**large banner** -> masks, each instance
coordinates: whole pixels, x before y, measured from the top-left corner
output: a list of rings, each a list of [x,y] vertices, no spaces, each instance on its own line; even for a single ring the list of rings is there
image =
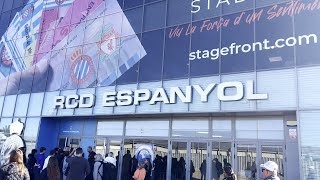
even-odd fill
[[[16,14],[6,32],[1,38],[0,45],[0,53],[2,61],[0,67],[0,84],[9,84],[6,86],[0,86],[0,95],[17,93],[17,88],[21,92],[26,92],[30,87],[26,85],[27,90],[23,90],[24,81],[31,81],[33,87],[37,87],[37,83],[42,84],[38,86],[46,86],[43,90],[52,91],[62,89],[67,89],[84,88],[89,87],[93,83],[106,86],[112,83],[119,77],[139,61],[146,53],[139,40],[118,3],[117,0],[30,0],[26,6],[21,11]],[[43,77],[47,83],[40,82]]]

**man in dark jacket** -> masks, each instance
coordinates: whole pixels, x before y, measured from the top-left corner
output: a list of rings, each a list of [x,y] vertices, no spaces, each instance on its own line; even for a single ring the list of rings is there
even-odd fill
[[[86,177],[86,180],[93,180],[93,171],[95,160],[95,156],[96,154],[93,150],[91,146],[88,146],[87,148],[88,156],[88,160],[90,168],[91,173]]]
[[[67,160],[68,162],[69,169],[67,175],[67,180],[83,180],[87,177],[86,176],[90,174],[90,168],[89,163],[86,159],[82,157],[83,153],[83,152],[82,148],[77,148],[75,153],[75,157],[72,157]]]

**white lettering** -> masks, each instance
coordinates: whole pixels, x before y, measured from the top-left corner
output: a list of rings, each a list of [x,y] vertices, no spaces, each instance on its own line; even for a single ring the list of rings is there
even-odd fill
[[[116,102],[118,106],[125,106],[132,105],[133,101],[133,99],[131,95],[134,93],[130,90],[125,90],[123,91],[119,91],[117,95],[117,100]]]
[[[146,101],[150,100],[151,96],[151,94],[150,90],[144,89],[140,89],[142,90],[136,90],[134,93],[134,103],[135,105],[139,105],[141,101]]]
[[[65,104],[64,106],[65,101],[65,97],[63,96],[56,96],[54,99],[54,108],[58,108],[65,109]]]
[[[79,104],[77,100],[79,100],[79,95],[68,95],[66,99],[65,106],[67,109],[72,109],[77,108]]]
[[[115,97],[117,93],[115,92],[105,92],[103,96],[102,105],[104,107],[111,107],[116,106],[116,103],[115,102],[116,98]]]
[[[80,108],[92,108],[94,106],[95,100],[95,96],[92,94],[82,94],[81,96],[80,94],[79,107]]]
[[[215,88],[216,84],[209,84],[205,89],[204,91],[200,85],[193,85],[193,86],[195,89],[199,94],[201,98],[202,103],[203,102],[207,102],[208,100],[208,96],[212,91]]]
[[[167,95],[163,88],[157,88],[154,93],[151,99],[149,104],[156,104],[158,102],[164,102],[166,104],[170,103],[169,102],[168,96]]]
[[[249,100],[259,100],[268,99],[268,94],[254,94],[254,83],[251,79],[250,81],[247,81],[246,84],[246,98]]]
[[[172,104],[176,103],[177,95],[181,101],[185,103],[189,103],[191,102],[191,98],[192,88],[191,86],[187,86],[186,89],[186,94],[184,95],[180,88],[176,87],[172,87],[170,90],[170,103]]]
[[[243,84],[240,82],[225,82],[218,85],[217,94],[219,100],[224,101],[237,101],[242,99],[244,95]],[[233,95],[225,95],[225,90],[228,88],[236,88],[236,93]]]

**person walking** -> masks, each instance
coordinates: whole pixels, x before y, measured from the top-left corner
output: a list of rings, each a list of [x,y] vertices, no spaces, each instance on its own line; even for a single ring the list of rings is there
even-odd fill
[[[30,177],[31,180],[34,180],[38,174],[38,167],[36,157],[37,150],[36,149],[32,149],[31,153],[28,156],[27,167]]]
[[[45,159],[42,170],[45,170],[43,169],[47,168],[48,163],[50,158],[53,157],[57,156],[56,155],[56,150],[55,149],[50,151],[50,155]]]
[[[63,164],[62,167],[62,175],[63,173],[62,179],[65,180],[67,179],[67,175],[69,170],[68,161],[69,158],[74,156],[75,150],[76,149],[70,149],[70,147],[65,147],[64,150],[65,156],[62,163]]]
[[[95,159],[95,161],[93,171],[93,179],[96,180],[102,180],[103,174],[103,164],[104,164],[103,160],[103,156],[100,154],[96,154]]]
[[[23,152],[19,149],[11,151],[9,160],[9,164],[4,165],[1,169],[4,174],[3,180],[30,180],[30,175],[29,177],[28,169],[25,167],[23,159]]]
[[[68,159],[67,161],[69,170],[68,171],[67,176],[67,180],[84,180],[90,173],[90,169],[89,162],[84,158],[83,157],[83,149],[81,148],[77,148],[75,152],[75,156]]]
[[[266,163],[260,165],[260,166],[262,169],[262,174],[263,180],[280,180],[280,179],[277,175],[278,170],[278,166],[275,162],[271,161],[267,161]]]
[[[135,172],[133,177],[131,177],[135,180],[145,180],[146,175],[146,171],[144,167],[145,166],[143,162],[139,162],[138,164],[138,168]]]
[[[48,161],[47,167],[41,172],[41,177],[40,175],[41,179],[39,180],[59,180],[61,179],[59,166],[58,159],[55,157],[50,157]]]
[[[232,166],[225,166],[224,169],[224,179],[222,180],[237,180],[237,178],[233,171],[234,170],[230,167]]]

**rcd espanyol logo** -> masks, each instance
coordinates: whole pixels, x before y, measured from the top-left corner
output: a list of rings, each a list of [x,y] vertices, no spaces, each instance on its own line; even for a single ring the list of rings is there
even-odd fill
[[[93,73],[93,70],[94,66],[92,58],[90,56],[82,54],[80,49],[78,49],[72,54],[71,59],[71,64],[70,75],[73,82],[77,84],[81,84],[87,81],[92,73]]]
[[[31,16],[34,10],[34,5],[32,4],[30,4],[26,6],[22,12],[21,10],[21,17],[22,19],[26,19]]]

